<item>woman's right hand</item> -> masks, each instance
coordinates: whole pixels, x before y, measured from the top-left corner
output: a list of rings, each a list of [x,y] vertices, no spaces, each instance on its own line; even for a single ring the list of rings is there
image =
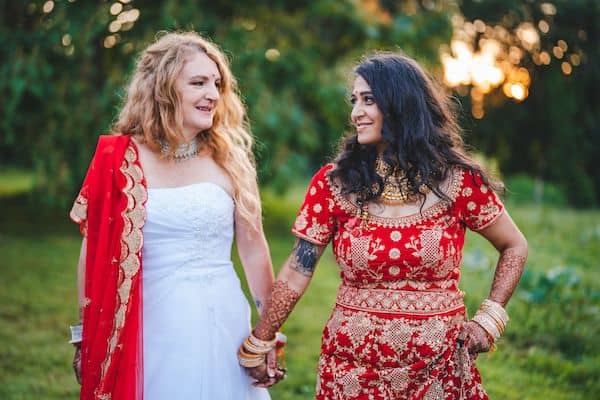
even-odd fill
[[[79,384],[81,384],[81,349],[79,345],[75,345],[75,351],[72,364],[75,374],[76,379]]]
[[[267,355],[266,362],[256,367],[250,368],[246,368],[248,375],[254,379],[255,379],[254,386],[265,388],[273,386],[285,377],[285,370],[278,367],[278,365],[276,349],[272,349]]]

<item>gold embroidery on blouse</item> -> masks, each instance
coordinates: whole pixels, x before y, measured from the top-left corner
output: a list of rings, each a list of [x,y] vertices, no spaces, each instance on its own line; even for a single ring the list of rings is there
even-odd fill
[[[490,225],[502,214],[500,206],[490,199],[487,204],[480,206],[480,212],[476,215],[470,215],[468,218],[474,229],[480,230]]]
[[[405,216],[395,217],[380,217],[369,214],[368,221],[382,227],[392,227],[397,228],[410,226],[438,215],[450,207],[459,195],[463,180],[463,171],[457,168],[451,172],[449,182],[447,187],[444,191],[450,199],[451,203],[442,199],[423,210],[422,213],[417,213]],[[340,186],[331,181],[330,177],[326,174],[326,180],[336,202],[346,213],[353,215],[357,215],[360,209],[354,202],[342,195]]]
[[[127,149],[120,170],[125,177],[126,183],[123,192],[127,200],[127,206],[121,215],[123,220],[123,230],[121,238],[121,253],[119,263],[119,275],[117,293],[117,302],[118,306],[115,314],[112,333],[108,341],[107,354],[102,366],[100,383],[104,381],[105,376],[112,361],[113,354],[118,345],[122,329],[124,325],[131,294],[133,279],[137,277],[141,266],[142,230],[145,220],[145,211],[144,204],[147,199],[147,193],[145,188],[142,184],[143,176],[142,170],[136,164],[138,154],[131,143]],[[110,395],[100,394],[97,399],[110,399]]]
[[[355,280],[358,278],[364,280],[364,276],[359,275],[364,274],[374,280],[378,281],[383,279],[383,274],[375,269],[370,267],[369,262],[370,261],[377,258],[376,253],[385,249],[380,238],[373,239],[372,236],[360,236],[356,237],[350,234],[350,251],[352,263],[351,267],[344,262],[341,257],[338,257],[338,262],[341,269],[347,272],[344,279]]]
[[[441,260],[443,253],[440,248],[440,244],[442,236],[442,231],[437,229],[432,230],[425,230],[420,233],[419,237],[421,244],[420,250],[412,254],[419,257],[420,257],[423,265],[430,266],[436,264]]]
[[[308,216],[307,208],[305,206],[300,212],[296,219],[294,226],[294,228],[298,230],[299,231],[303,231],[306,227],[308,224],[307,216]]]

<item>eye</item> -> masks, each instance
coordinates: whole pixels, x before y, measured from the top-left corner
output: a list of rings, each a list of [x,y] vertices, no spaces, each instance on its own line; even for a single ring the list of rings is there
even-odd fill
[[[193,81],[191,84],[195,86],[203,86],[205,82],[203,81]]]
[[[365,96],[364,99],[365,104],[370,105],[375,104],[375,100],[373,96]]]
[[[356,101],[357,101],[356,97],[352,96],[353,97],[349,98],[349,101],[351,105],[355,105]]]
[[[215,82],[216,89],[217,88],[220,92],[223,88],[223,85],[221,81],[219,81]]]

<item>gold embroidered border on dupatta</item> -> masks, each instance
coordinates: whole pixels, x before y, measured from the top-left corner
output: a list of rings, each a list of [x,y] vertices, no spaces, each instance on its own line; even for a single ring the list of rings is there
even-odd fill
[[[79,194],[75,201],[73,206],[69,214],[71,219],[78,224],[85,223],[81,227],[81,232],[84,237],[87,236],[87,216],[88,202],[87,198],[80,194]]]
[[[141,264],[141,251],[143,242],[142,229],[145,222],[145,211],[144,204],[147,199],[147,192],[142,183],[143,173],[141,169],[136,163],[138,157],[135,149],[131,143],[127,148],[120,170],[127,181],[123,190],[127,200],[126,209],[122,212],[123,224],[123,230],[121,236],[121,252],[119,262],[119,278],[117,290],[117,306],[112,333],[108,341],[107,355],[102,365],[102,370],[100,382],[102,382],[112,361],[113,354],[118,344],[121,331],[124,325],[127,308],[129,302],[133,278],[139,273]],[[110,400],[111,394],[99,393],[95,396],[100,400]]]

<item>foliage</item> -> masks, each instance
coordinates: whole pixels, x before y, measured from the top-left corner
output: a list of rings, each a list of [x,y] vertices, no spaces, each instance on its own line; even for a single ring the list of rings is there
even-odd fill
[[[440,72],[438,51],[452,38],[452,16],[461,15],[468,21],[478,20],[514,35],[521,24],[530,22],[540,36],[540,49],[551,54],[561,39],[569,46],[563,58],[554,57],[548,65],[536,63],[536,54],[510,39],[504,45],[523,52],[520,65],[528,69],[532,80],[528,98],[520,103],[506,99],[498,89],[486,98],[486,117],[474,121],[464,111],[470,109],[470,98],[463,97],[463,121],[468,133],[467,141],[498,161],[500,170],[509,176],[524,172],[562,187],[570,205],[589,206],[600,204],[600,165],[596,161],[600,147],[597,94],[600,90],[596,20],[600,18],[600,3],[593,0],[503,0],[477,1],[383,0],[255,1],[251,2],[174,0],[90,1],[76,0],[19,2],[0,0],[0,57],[8,62],[0,64],[0,90],[4,100],[0,109],[0,159],[2,164],[33,169],[40,194],[35,200],[64,207],[72,200],[88,165],[98,135],[107,132],[118,109],[123,88],[138,53],[162,30],[195,29],[216,41],[230,56],[258,143],[256,149],[261,181],[283,191],[295,177],[306,177],[329,157],[348,124],[347,86],[351,66],[363,53],[377,49],[400,49],[413,56],[435,74]],[[580,65],[573,64],[571,73],[564,76],[561,65],[573,55],[579,57]],[[129,22],[121,18],[138,9],[139,14]],[[546,34],[539,29],[541,21],[549,26]]]
[[[345,101],[349,64],[368,49],[392,49],[399,45],[428,64],[436,63],[437,47],[450,38],[449,12],[441,9],[423,9],[411,15],[396,14],[374,2],[345,0],[297,1],[256,1],[252,2],[172,0],[122,2],[128,4],[74,0],[58,2],[37,0],[25,2],[3,1],[0,31],[0,58],[11,61],[0,65],[0,87],[5,101],[1,110],[0,158],[5,162],[35,169],[41,200],[63,206],[71,201],[86,170],[98,135],[108,131],[117,109],[124,84],[138,52],[150,42],[159,30],[195,29],[213,39],[230,55],[233,69],[250,112],[250,119],[258,142],[257,151],[261,180],[283,189],[292,176],[303,176],[320,164],[331,152],[346,126],[348,108]],[[133,10],[139,10],[139,17],[112,25]],[[123,8],[114,15],[111,7]]]
[[[487,110],[485,117],[478,121],[468,121],[469,130],[474,131],[469,141],[488,154],[493,154],[498,158],[502,171],[506,174],[528,173],[542,180],[555,182],[564,188],[569,203],[576,206],[591,206],[600,204],[600,167],[597,161],[600,147],[600,130],[598,124],[600,109],[597,94],[600,89],[600,48],[597,44],[597,22],[600,18],[600,2],[593,0],[529,0],[494,0],[486,1],[464,0],[460,2],[460,10],[468,21],[479,20],[492,27],[503,27],[511,34],[503,39],[504,45],[523,55],[518,64],[528,69],[532,80],[528,98],[522,102],[506,101],[500,88],[486,98]],[[527,23],[535,28],[540,40],[539,48],[527,48],[520,40],[513,40],[520,26]],[[539,60],[541,51],[549,55],[547,65]],[[476,35],[474,39],[476,48],[482,35]],[[468,106],[471,100],[465,97],[464,101]]]
[[[557,185],[550,182],[545,182],[539,179],[535,179],[523,174],[519,174],[506,179],[505,184],[507,188],[507,196],[513,203],[524,204],[528,204],[532,203],[541,204],[558,207],[567,205],[567,196],[564,189]]]

